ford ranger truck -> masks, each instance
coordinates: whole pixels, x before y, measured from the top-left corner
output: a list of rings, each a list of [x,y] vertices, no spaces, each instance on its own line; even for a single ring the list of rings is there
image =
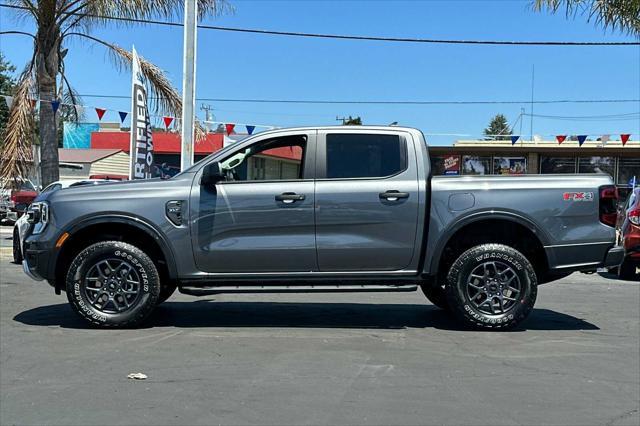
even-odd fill
[[[595,271],[597,267],[619,265],[624,249],[614,246],[617,192],[608,175],[432,176],[427,145],[420,130],[398,127],[341,126],[282,129],[257,134],[223,148],[172,178],[112,183],[88,188],[69,188],[51,193],[29,210],[30,229],[25,242],[24,272],[36,280],[46,279],[59,295],[64,290],[73,310],[88,322],[103,327],[135,326],[143,322],[155,308],[176,290],[193,296],[232,292],[295,292],[412,291],[420,288],[434,305],[449,311],[466,326],[483,329],[513,328],[527,317],[535,303],[539,285],[578,271]]]

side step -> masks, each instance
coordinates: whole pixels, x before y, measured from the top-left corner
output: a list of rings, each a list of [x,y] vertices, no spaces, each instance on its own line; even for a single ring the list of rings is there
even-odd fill
[[[345,292],[407,292],[416,291],[419,287],[415,284],[409,284],[405,285],[293,285],[289,286],[279,285],[267,285],[259,286],[255,285],[247,286],[208,286],[204,287],[182,286],[178,288],[181,293],[194,296],[204,296],[222,293],[322,293]]]

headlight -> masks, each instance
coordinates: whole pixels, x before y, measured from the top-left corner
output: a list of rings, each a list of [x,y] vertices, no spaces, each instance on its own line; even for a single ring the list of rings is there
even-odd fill
[[[37,202],[32,204],[27,211],[27,222],[33,225],[33,229],[32,234],[38,234],[42,232],[46,227],[49,221],[49,205],[45,202]]]

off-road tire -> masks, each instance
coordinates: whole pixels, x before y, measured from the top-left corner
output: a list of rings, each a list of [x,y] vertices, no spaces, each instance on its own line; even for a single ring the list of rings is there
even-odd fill
[[[13,260],[15,264],[21,264],[23,260],[23,257],[21,245],[19,234],[17,229],[14,229],[13,234]]]
[[[503,330],[513,328],[523,321],[530,313],[535,303],[537,292],[537,279],[536,274],[531,264],[523,254],[511,247],[500,244],[484,244],[472,248],[464,252],[454,263],[449,271],[447,278],[446,294],[452,313],[465,325],[475,329],[492,330]],[[496,261],[510,268],[518,278],[522,288],[511,308],[500,314],[488,314],[479,309],[470,299],[467,288],[469,276],[479,266],[491,261]]]
[[[158,305],[163,303],[171,297],[175,291],[177,287],[176,284],[162,284],[161,288],[157,303]]]
[[[450,310],[446,294],[445,286],[440,284],[436,278],[426,283],[420,285],[421,289],[428,300],[435,306],[446,311]]]
[[[158,272],[155,265],[148,255],[133,245],[118,241],[105,241],[96,243],[82,250],[75,258],[69,268],[66,278],[66,294],[72,308],[78,315],[93,325],[108,328],[134,327],[141,324],[149,315],[157,304],[160,293],[161,285]],[[123,312],[113,313],[102,312],[91,304],[82,287],[85,282],[85,276],[95,264],[103,260],[114,259],[124,260],[131,264],[140,278],[140,285],[139,296],[135,304]]]
[[[636,269],[638,266],[638,262],[628,258],[625,258],[618,268],[618,276],[620,280],[636,281],[640,280],[640,277],[636,273]]]

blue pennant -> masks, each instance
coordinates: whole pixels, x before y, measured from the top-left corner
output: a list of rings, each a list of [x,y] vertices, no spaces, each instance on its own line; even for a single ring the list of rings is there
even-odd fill
[[[518,140],[520,137],[521,136],[513,135],[515,136],[511,136],[511,139],[512,145],[516,145],[515,144]]]
[[[127,112],[119,111],[118,113],[120,117],[121,121],[122,124],[126,118],[128,114]]]
[[[577,137],[579,145],[580,146],[582,146],[586,139],[587,139],[587,135],[578,135]]]
[[[253,131],[254,131],[256,126],[250,125],[246,125],[247,133],[250,135],[252,135]]]
[[[51,105],[54,115],[55,115],[60,105],[60,101],[58,100],[53,100],[55,101],[51,101]]]

